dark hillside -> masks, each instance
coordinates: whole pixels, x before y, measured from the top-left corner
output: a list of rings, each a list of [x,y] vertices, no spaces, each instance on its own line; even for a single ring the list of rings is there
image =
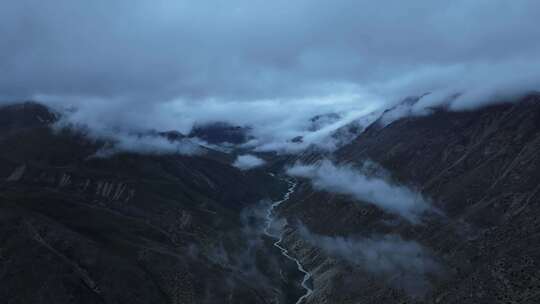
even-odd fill
[[[150,156],[123,153],[107,158],[92,158],[101,145],[72,130],[53,131],[49,126],[58,117],[40,104],[27,103],[0,108],[0,256],[0,298],[10,303],[198,303],[203,297],[207,303],[222,303],[223,296],[231,297],[238,303],[254,303],[269,295],[268,287],[249,282],[243,275],[212,260],[214,249],[223,242],[234,244],[231,250],[242,250],[240,214],[242,209],[264,198],[279,197],[285,186],[263,172],[242,172],[225,163],[228,157],[215,151],[195,157],[176,155]]]
[[[281,209],[291,220],[298,219],[315,233],[336,237],[399,234],[403,239],[417,241],[434,255],[443,269],[441,276],[429,279],[432,290],[424,300],[428,303],[537,303],[540,299],[540,250],[540,167],[540,95],[530,95],[518,103],[504,104],[467,112],[451,112],[440,110],[428,116],[402,118],[386,126],[373,125],[352,143],[338,151],[334,157],[338,163],[360,164],[367,160],[373,161],[385,168],[396,182],[420,190],[445,215],[427,217],[422,225],[411,225],[373,206],[360,203],[348,197],[314,190],[305,182],[294,197],[296,201]],[[306,243],[299,234],[292,231],[289,238],[290,246],[296,246],[297,252],[314,272],[316,293],[308,303],[321,303],[333,299],[340,303],[402,303],[410,296],[379,279],[364,280],[366,273],[360,268],[352,267],[342,260],[330,267],[328,257],[315,247],[297,245]],[[364,291],[355,295],[354,289]],[[336,285],[335,280],[343,283]]]

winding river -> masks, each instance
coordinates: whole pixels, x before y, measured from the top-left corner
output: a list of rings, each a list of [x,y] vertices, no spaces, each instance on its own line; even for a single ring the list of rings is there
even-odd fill
[[[305,290],[305,294],[300,297],[296,302],[296,304],[300,304],[305,299],[310,296],[313,292],[312,288],[309,287],[307,283],[311,277],[311,275],[303,266],[298,259],[294,258],[289,254],[287,249],[280,245],[283,238],[283,234],[275,235],[270,232],[272,224],[274,220],[274,209],[280,205],[288,200],[290,196],[295,190],[296,186],[296,182],[293,180],[286,180],[289,185],[288,190],[280,201],[277,201],[271,204],[271,205],[267,211],[266,218],[266,226],[263,232],[268,236],[278,240],[273,243],[274,246],[278,248],[283,256],[292,261],[297,265],[297,269],[304,274],[303,279],[301,283],[302,288]]]

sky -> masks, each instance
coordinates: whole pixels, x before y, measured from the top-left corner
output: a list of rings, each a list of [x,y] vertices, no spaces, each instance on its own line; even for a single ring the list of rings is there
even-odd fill
[[[0,101],[34,99],[62,109],[71,108],[72,120],[90,127],[135,130],[148,129],[188,131],[194,123],[220,121],[253,126],[256,134],[267,145],[278,147],[286,140],[307,133],[310,118],[317,114],[340,113],[349,120],[386,107],[408,96],[431,92],[420,103],[419,108],[444,103],[452,94],[462,94],[449,105],[454,110],[470,109],[540,88],[540,2],[534,0],[416,1],[311,0],[285,1],[240,0],[196,1],[172,0],[112,0],[72,1],[8,0],[1,3],[0,18]]]

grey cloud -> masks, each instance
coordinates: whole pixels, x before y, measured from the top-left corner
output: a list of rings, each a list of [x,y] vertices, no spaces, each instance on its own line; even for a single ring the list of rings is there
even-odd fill
[[[348,195],[356,199],[376,206],[388,212],[401,216],[414,223],[418,222],[421,214],[432,209],[420,193],[418,193],[404,186],[391,184],[384,178],[380,176],[371,176],[348,165],[335,165],[331,162],[327,160],[323,161],[313,165],[307,165],[297,164],[292,167],[288,168],[287,173],[292,176],[308,178],[313,185],[315,189]]]
[[[342,0],[332,2],[303,0],[292,4],[288,1],[222,1],[217,3],[162,0],[151,3],[143,1],[109,1],[99,0],[88,3],[60,0],[53,4],[35,0],[22,0],[5,4],[2,13],[2,36],[7,38],[2,53],[4,74],[0,87],[13,95],[33,95],[37,93],[57,95],[78,95],[165,100],[181,96],[191,98],[215,97],[233,100],[315,96],[332,89],[331,84],[354,84],[369,88],[389,90],[420,83],[414,90],[432,91],[450,79],[471,78],[483,82],[491,69],[507,73],[514,65],[533,73],[535,68],[520,63],[538,64],[539,41],[530,38],[540,36],[535,19],[540,6],[536,1],[460,1],[444,4],[425,1],[406,3],[391,1],[378,2]]]
[[[537,24],[540,2],[532,0],[455,1],[443,3],[426,0],[410,1],[303,0],[292,2],[283,0],[269,1],[238,0],[228,1],[155,1],[99,0],[88,2],[60,0],[51,3],[37,0],[22,0],[4,2],[0,11],[0,98],[6,100],[36,98],[59,107],[74,106],[80,110],[75,116],[90,126],[105,124],[115,127],[121,124],[126,128],[189,129],[194,122],[216,120],[254,126],[260,142],[269,143],[264,149],[289,149],[285,139],[305,134],[306,120],[315,115],[331,112],[379,110],[406,96],[432,92],[418,107],[423,108],[441,103],[450,95],[462,93],[451,105],[451,109],[466,109],[540,88],[540,30]]]

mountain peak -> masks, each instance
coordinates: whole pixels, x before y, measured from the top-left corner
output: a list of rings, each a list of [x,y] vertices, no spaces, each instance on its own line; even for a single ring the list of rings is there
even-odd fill
[[[32,127],[49,125],[57,121],[58,115],[45,105],[32,101],[28,101],[21,103],[16,103],[5,105],[0,108],[0,128],[5,129],[10,129],[20,127]]]

